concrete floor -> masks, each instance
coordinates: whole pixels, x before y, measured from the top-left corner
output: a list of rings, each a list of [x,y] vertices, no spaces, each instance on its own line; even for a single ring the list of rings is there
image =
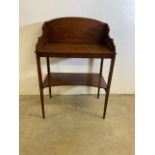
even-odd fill
[[[55,96],[51,99],[47,96],[45,96],[45,101],[46,119],[41,119],[41,113],[39,96],[20,96],[20,155],[134,155],[134,96],[130,95],[110,95],[106,118],[105,120],[102,119],[103,103],[104,99],[104,95],[100,95],[100,99],[96,99],[96,96],[92,95],[74,95],[72,96]]]

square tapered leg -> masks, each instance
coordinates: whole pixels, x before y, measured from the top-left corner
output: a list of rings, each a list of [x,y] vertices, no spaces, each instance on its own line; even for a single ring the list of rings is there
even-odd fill
[[[105,100],[104,105],[103,118],[104,119],[106,115],[107,106],[108,102],[109,95],[111,83],[113,72],[115,60],[115,55],[111,60],[110,69],[109,73],[107,86],[106,91]]]
[[[44,96],[43,91],[42,78],[41,67],[40,58],[37,54],[36,57],[37,65],[38,75],[38,79],[39,85],[40,95],[41,107],[42,113],[42,117],[45,118],[44,104]]]

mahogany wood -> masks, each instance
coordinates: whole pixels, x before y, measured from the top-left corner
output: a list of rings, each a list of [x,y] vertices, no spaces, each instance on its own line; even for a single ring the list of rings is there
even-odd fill
[[[40,95],[41,105],[42,113],[42,117],[45,118],[44,105],[44,97],[43,90],[42,77],[41,69],[40,58],[39,56],[36,56],[37,63],[38,77],[40,91]]]
[[[109,95],[110,89],[112,78],[114,66],[115,61],[115,57],[114,56],[111,60],[110,70],[109,73],[107,86],[105,98],[104,109],[103,116],[103,120],[105,118],[106,114],[107,107]]]
[[[48,82],[49,92],[49,97],[51,98],[52,97],[51,92],[50,79],[50,64],[49,57],[45,58],[47,59],[47,68],[48,78],[49,84]]]
[[[108,33],[109,33],[109,29],[108,24],[102,22],[97,20],[87,18],[75,17],[68,17],[64,18],[61,18],[55,19],[45,22],[42,29],[43,31],[43,35],[42,35],[45,40],[49,42],[60,42],[64,43],[65,42],[92,43],[96,43],[103,42],[107,43],[108,39],[111,43],[111,40]]]
[[[106,83],[104,79],[101,75],[93,73],[51,73],[50,78],[51,78],[49,83],[49,81],[48,74],[46,77],[43,83],[43,84],[44,89],[45,87],[49,87],[48,83],[51,85],[49,86],[53,86],[68,85],[80,85],[91,86],[98,87],[99,80],[101,80],[100,83],[100,87],[102,88],[106,88]]]
[[[116,52],[115,46],[113,41],[114,40],[110,38],[109,33],[110,30],[108,24],[94,19],[85,18],[77,17],[67,17],[61,18],[51,20],[44,23],[42,29],[42,36],[38,40],[35,51],[37,64],[39,85],[40,90],[40,94],[42,113],[43,118],[45,119],[43,90],[45,87],[49,87],[49,94],[51,97],[51,86],[68,85],[82,85],[98,87],[98,93],[97,95],[99,98],[100,88],[104,88],[106,92],[104,109],[103,118],[105,118],[108,101],[109,95],[112,76]],[[79,58],[101,58],[100,70],[99,74],[87,73],[50,73],[50,66],[49,57],[56,57]],[[107,58],[111,59],[111,63],[109,75],[107,85],[102,75],[103,59]],[[42,79],[40,57],[46,57],[47,61],[47,75],[43,83]]]
[[[99,71],[100,78],[101,76],[102,78],[102,74],[103,64],[103,58],[101,58],[100,69],[100,73]],[[98,86],[98,90],[97,97],[98,99],[100,94],[100,89],[101,77],[99,80]]]
[[[87,43],[66,43],[54,42],[52,43],[47,43],[42,46],[37,50],[37,54],[40,56],[47,56],[56,57],[60,57],[83,58],[99,58],[103,57],[110,58],[114,56],[114,54],[108,47],[103,44]]]

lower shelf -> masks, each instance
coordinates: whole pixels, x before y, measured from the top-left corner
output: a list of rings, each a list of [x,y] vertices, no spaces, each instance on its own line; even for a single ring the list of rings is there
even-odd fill
[[[97,87],[100,85],[100,88],[107,88],[106,83],[103,77],[98,74],[88,73],[51,73],[50,76],[50,81],[48,78],[48,74],[45,78],[44,83],[43,81],[43,85],[44,89],[46,87],[52,86],[69,85],[81,85]]]

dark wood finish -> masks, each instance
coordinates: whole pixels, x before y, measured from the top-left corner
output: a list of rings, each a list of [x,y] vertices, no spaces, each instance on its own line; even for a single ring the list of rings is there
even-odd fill
[[[97,43],[102,42],[105,40],[107,41],[109,37],[108,38],[109,29],[108,24],[93,19],[74,17],[68,17],[66,18],[60,18],[51,20],[44,23],[43,28],[43,38],[49,42],[60,42],[64,43],[65,42],[92,43]]]
[[[92,19],[75,17],[71,17],[69,18],[65,18],[55,19],[44,23],[43,28],[42,27],[43,33],[41,37],[40,37],[36,46],[36,53],[40,56],[45,57],[49,56],[54,57],[70,57],[75,58],[73,57],[80,58],[99,58],[103,57],[110,58],[114,56],[115,54],[115,46],[112,39],[109,36],[109,28],[108,24]]]
[[[51,97],[51,86],[68,85],[82,85],[98,87],[98,92],[97,97],[99,97],[100,92],[100,88],[104,88],[106,92],[104,109],[103,118],[105,118],[106,111],[108,100],[109,95],[112,76],[114,65],[115,56],[116,54],[113,39],[110,38],[109,33],[110,30],[108,24],[97,20],[87,18],[75,17],[68,17],[64,18],[60,18],[51,20],[44,23],[42,29],[43,32],[41,37],[39,38],[37,43],[35,52],[37,57],[37,62],[38,74],[40,93],[42,112],[43,118],[45,118],[44,107],[43,89],[46,87],[49,87],[49,94]],[[87,73],[89,74],[73,73],[50,73],[50,66],[49,57],[55,57],[78,58],[101,58],[100,70],[99,74]],[[109,75],[108,82],[107,86],[102,75],[103,59],[107,58],[112,60]],[[47,71],[48,73],[43,83],[42,81],[40,61],[40,57],[47,57]]]
[[[51,89],[50,82],[51,84],[50,79],[50,64],[49,57],[46,58],[47,62],[47,68],[48,78],[49,84],[48,82],[49,92],[49,97],[51,98],[52,97],[51,93]]]
[[[40,56],[44,56],[59,57],[69,57],[74,58],[72,57],[79,58],[99,58],[103,57],[110,58],[114,56],[114,53],[109,50],[109,48],[104,45],[100,44],[88,43],[66,43],[54,42],[52,43],[47,43],[43,46],[41,46],[37,52]]]
[[[100,81],[100,87],[102,88],[106,88],[106,83],[103,77],[98,74],[86,73],[51,73],[51,75],[50,86],[54,86],[67,85],[80,85],[91,86],[98,87],[99,79]],[[48,74],[45,78],[44,83],[43,81],[43,86],[44,88],[49,86],[48,83],[49,85],[49,81]]]
[[[42,77],[41,69],[40,58],[39,56],[36,56],[37,63],[38,77],[40,91],[40,95],[41,105],[42,113],[42,117],[45,118],[44,105],[44,97],[43,90]]]
[[[109,73],[107,86],[106,90],[105,101],[104,106],[103,119],[105,118],[106,114],[107,107],[109,95],[111,82],[112,81],[113,69],[114,69],[115,57],[111,59],[110,72]]]
[[[102,78],[102,74],[103,64],[103,58],[101,58],[100,66],[100,70],[99,72],[100,78],[101,76]],[[97,97],[98,99],[100,94],[100,90],[101,86],[100,88],[101,79],[101,77],[99,80],[98,87]]]

